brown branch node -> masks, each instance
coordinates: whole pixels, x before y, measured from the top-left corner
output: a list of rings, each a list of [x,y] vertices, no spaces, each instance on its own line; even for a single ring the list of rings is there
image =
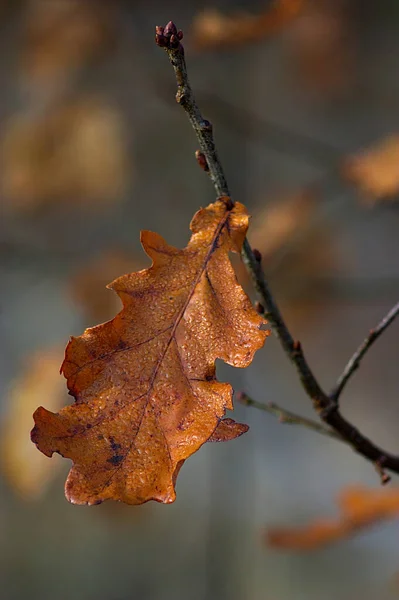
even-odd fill
[[[201,150],[196,150],[195,155],[197,162],[201,169],[207,172],[209,171],[209,167],[207,163],[206,158],[204,154]]]
[[[375,467],[380,479],[382,485],[385,485],[391,481],[391,477],[385,472],[384,467],[384,466],[386,462],[386,456],[381,456],[375,463]]]
[[[260,314],[264,314],[265,310],[263,305],[258,301],[256,301],[254,306],[256,311]]]
[[[261,252],[257,249],[255,249],[257,248],[253,249],[253,253],[256,260],[260,263],[262,260],[262,256]]]

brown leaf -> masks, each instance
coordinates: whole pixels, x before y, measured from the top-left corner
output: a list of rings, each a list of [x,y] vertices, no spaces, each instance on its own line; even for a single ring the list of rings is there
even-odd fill
[[[370,204],[377,200],[394,196],[399,193],[399,135],[393,135],[384,139],[374,146],[369,149],[354,156],[347,158],[343,164],[343,175],[354,184],[367,196]]]
[[[277,33],[301,11],[305,0],[275,0],[271,7],[269,5],[262,13],[255,15],[245,12],[239,12],[233,15],[226,15],[215,9],[205,9],[195,17],[190,38],[194,40],[195,47],[201,50],[208,50],[216,47],[231,46],[257,41],[269,35]]]
[[[62,370],[75,403],[54,414],[41,407],[34,414],[35,424],[32,439],[43,453],[50,457],[54,451],[72,459],[74,464],[66,483],[66,496],[72,503],[95,504],[110,498],[137,505],[152,499],[169,504],[175,500],[175,480],[184,461],[212,436],[226,410],[232,408],[232,390],[229,384],[217,382],[215,375],[215,360],[219,358],[236,367],[249,366],[256,350],[263,345],[267,332],[260,329],[263,322],[238,284],[228,257],[230,251],[240,251],[248,225],[248,216],[243,205],[237,204],[229,211],[225,202],[219,200],[196,214],[191,222],[192,238],[183,251],[170,246],[156,233],[142,231],[141,242],[154,264],[148,269],[121,277],[109,286],[119,294],[124,308],[112,321],[85,331],[81,337],[72,339],[67,348]]]
[[[7,399],[7,411],[2,428],[1,441],[1,460],[2,468],[11,486],[25,498],[32,499],[40,497],[61,465],[61,461],[51,461],[37,452],[30,442],[28,434],[32,426],[32,412],[44,396],[51,408],[56,411],[65,403],[67,396],[63,379],[59,372],[59,365],[62,354],[62,348],[53,348],[39,351],[28,359],[26,367],[13,383]]]
[[[356,531],[375,524],[381,521],[399,516],[399,488],[383,489],[371,489],[360,487],[354,487],[342,491],[338,499],[338,503],[340,510],[340,516],[336,519],[320,519],[302,528],[272,528],[267,534],[267,540],[270,545],[277,548],[300,551],[313,550],[336,541],[341,540],[353,535]]]

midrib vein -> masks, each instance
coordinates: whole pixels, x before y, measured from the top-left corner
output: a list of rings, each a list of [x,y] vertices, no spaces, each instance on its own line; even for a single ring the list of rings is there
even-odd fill
[[[212,254],[213,254],[215,245],[229,217],[231,211],[226,210],[226,214],[224,215],[215,231],[214,235],[210,244],[210,247],[199,270],[195,279],[191,290],[179,314],[178,314],[172,329],[170,336],[160,357],[154,369],[154,371],[150,381],[149,389],[147,393],[149,395],[152,389],[160,367],[175,335],[176,330],[180,323],[194,294],[196,289],[205,270]]]
[[[203,274],[212,255],[219,237],[228,220],[231,211],[227,210],[215,231],[214,235],[211,241],[209,249],[198,272],[188,297],[177,317],[173,326],[171,333],[163,351],[155,367],[149,383],[149,388],[146,394],[147,398],[144,404],[142,413],[132,441],[128,448],[124,457],[120,464],[116,467],[114,471],[102,488],[103,489],[109,485],[114,477],[121,469],[125,461],[135,444],[136,438],[140,430],[150,399],[150,394],[153,388],[160,368],[163,362],[171,343],[174,338],[176,330],[179,325],[192,298]],[[162,434],[165,440],[170,462],[172,462],[170,450],[167,439],[162,429]]]

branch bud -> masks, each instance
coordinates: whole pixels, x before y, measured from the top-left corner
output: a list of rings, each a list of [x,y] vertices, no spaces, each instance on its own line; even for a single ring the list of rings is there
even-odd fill
[[[262,255],[260,251],[258,249],[254,248],[253,251],[254,256],[257,262],[260,263],[262,260]]]
[[[176,25],[170,20],[165,27],[161,26],[156,26],[156,30],[155,41],[158,46],[170,49],[174,49],[183,48],[180,43],[180,41],[183,37],[183,33],[181,30],[177,30]]]
[[[171,21],[169,21],[165,27],[163,32],[166,37],[170,37],[173,35],[177,35],[178,32],[177,29],[176,25]]]
[[[265,309],[263,305],[258,301],[256,301],[254,307],[256,311],[258,314],[263,315],[265,313]]]
[[[207,172],[209,171],[209,167],[205,156],[203,152],[199,150],[196,150],[195,155],[197,162],[203,171]]]

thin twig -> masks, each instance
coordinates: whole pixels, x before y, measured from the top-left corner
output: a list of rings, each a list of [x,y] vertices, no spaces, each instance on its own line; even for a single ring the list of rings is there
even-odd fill
[[[230,192],[224,172],[216,150],[213,135],[212,126],[209,121],[203,118],[196,102],[189,82],[183,46],[180,42],[182,34],[173,23],[169,22],[165,27],[156,27],[156,43],[165,48],[176,75],[177,87],[176,100],[184,109],[196,134],[200,147],[208,166],[208,172],[213,183],[218,196],[230,196]],[[312,399],[314,405],[317,410],[327,409],[331,401],[323,392],[308,365],[299,342],[295,342],[288,329],[270,291],[261,266],[261,258],[259,254],[255,255],[247,239],[243,243],[242,257],[261,302],[265,308],[264,315],[268,320],[286,352],[296,367],[298,374],[307,393]]]
[[[196,134],[201,150],[206,158],[209,174],[218,196],[230,196],[229,190],[220,160],[219,160],[213,138],[212,124],[207,120],[203,118],[196,102],[189,82],[184,54],[184,49],[180,42],[182,36],[182,32],[177,30],[176,26],[170,21],[165,28],[159,27],[156,28],[156,38],[157,44],[164,47],[167,53],[174,70],[177,82],[177,87],[176,100],[184,109]]]
[[[388,313],[374,329],[370,330],[369,334],[355,352],[348,362],[343,372],[339,378],[336,385],[330,394],[330,398],[337,403],[344,388],[351,377],[358,368],[362,359],[372,345],[395,319],[399,313],[399,301]]]
[[[300,425],[312,430],[322,435],[330,437],[342,442],[347,443],[338,433],[331,429],[326,427],[321,423],[296,414],[273,403],[261,403],[253,399],[243,392],[238,392],[235,396],[238,401],[247,406],[253,407],[273,415],[282,423]]]
[[[308,364],[299,341],[294,340],[271,293],[261,266],[261,256],[259,252],[253,251],[247,239],[243,243],[242,257],[260,300],[257,304],[258,312],[267,318],[274,332],[297,371],[300,380],[304,389],[322,420],[328,425],[357,452],[372,462],[379,471],[382,482],[386,482],[385,469],[399,473],[399,458],[384,451],[362,434],[340,414],[337,403],[322,389]],[[156,43],[165,49],[175,72],[177,84],[176,100],[185,110],[199,142],[201,153],[197,154],[197,159],[202,168],[208,172],[216,191],[217,196],[230,196],[228,185],[216,150],[211,123],[203,118],[195,99],[189,83],[183,47],[181,41],[183,35],[171,21],[165,27],[156,27]]]
[[[243,246],[242,257],[250,276],[261,303],[258,307],[260,313],[264,315],[269,322],[273,330],[291,361],[294,364],[303,387],[313,403],[314,407],[317,411],[326,410],[330,405],[330,400],[323,391],[310,368],[304,355],[300,342],[294,340],[272,295],[264,275],[259,258],[255,256],[253,251],[250,246],[248,240],[246,239]]]

